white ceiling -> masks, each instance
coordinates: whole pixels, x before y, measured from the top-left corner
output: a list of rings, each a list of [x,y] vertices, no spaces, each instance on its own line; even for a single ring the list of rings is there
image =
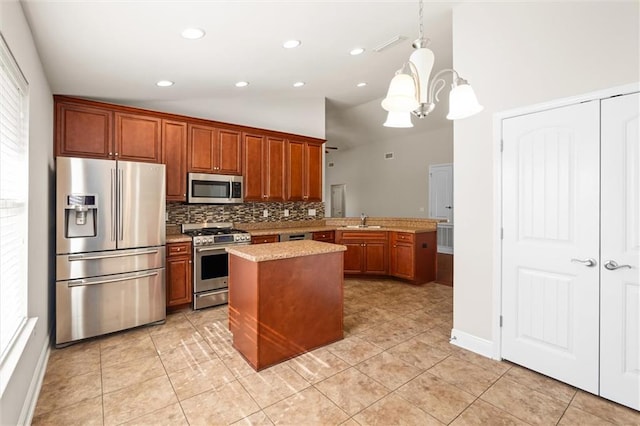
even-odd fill
[[[258,100],[271,97],[288,98],[327,98],[327,119],[339,111],[382,98],[395,71],[407,60],[418,32],[418,1],[340,1],[300,0],[278,1],[187,1],[21,0],[53,93],[100,99],[121,103],[145,101],[164,101],[220,97],[245,97]],[[436,56],[435,70],[451,66],[451,2],[425,1],[424,31]],[[206,36],[199,40],[186,40],[179,35],[186,27],[197,27],[206,30]],[[373,48],[398,35],[406,37],[404,41],[379,53],[374,52]],[[295,49],[283,49],[282,42],[290,39],[300,39],[303,45]],[[162,79],[173,80],[175,85],[168,88],[156,87],[155,82]],[[352,57],[348,52],[355,47],[365,47],[365,54]],[[234,83],[240,80],[251,82],[247,88],[235,88]],[[292,84],[297,81],[305,81],[305,87],[295,89]],[[375,119],[375,128],[380,129],[381,112]],[[363,81],[369,84],[359,89],[356,84]]]

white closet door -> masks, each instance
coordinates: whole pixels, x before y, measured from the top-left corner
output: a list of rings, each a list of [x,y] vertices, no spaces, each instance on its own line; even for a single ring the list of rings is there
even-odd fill
[[[639,347],[640,333],[640,199],[640,93],[602,100],[601,197],[601,338],[600,395],[635,409],[640,409],[640,351]],[[617,263],[618,269],[612,270],[607,268],[615,268],[609,261]]]
[[[599,254],[599,101],[594,101],[503,120],[503,199],[502,342],[502,354],[504,358],[593,393],[598,393],[599,313],[599,268],[595,265],[589,266],[590,258],[597,262]]]
[[[431,165],[429,168],[429,217],[434,218],[447,220],[449,222],[453,222],[453,164],[441,164],[439,165]]]

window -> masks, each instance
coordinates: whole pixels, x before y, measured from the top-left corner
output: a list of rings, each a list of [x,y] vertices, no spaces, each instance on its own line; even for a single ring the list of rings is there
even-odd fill
[[[4,40],[0,34],[0,367],[3,371],[6,366],[5,362],[13,347],[27,323],[27,299],[28,295],[27,280],[28,235],[27,231],[28,203],[28,85]]]

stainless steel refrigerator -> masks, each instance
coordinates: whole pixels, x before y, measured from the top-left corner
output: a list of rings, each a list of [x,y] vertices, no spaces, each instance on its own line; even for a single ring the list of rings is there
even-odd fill
[[[165,166],[161,164],[143,163],[109,160],[57,157],[56,162],[56,302],[56,346],[63,346],[75,341],[159,321],[166,320],[165,281]]]

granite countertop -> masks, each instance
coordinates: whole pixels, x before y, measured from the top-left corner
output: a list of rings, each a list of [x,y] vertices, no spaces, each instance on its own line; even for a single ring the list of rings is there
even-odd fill
[[[294,241],[240,246],[225,248],[229,254],[237,256],[253,262],[261,262],[298,257],[346,251],[346,247],[342,245],[333,244],[309,240]]]
[[[343,231],[361,231],[365,232],[380,231],[389,231],[413,233],[435,232],[436,231],[435,227],[409,227],[398,225],[362,228],[356,228],[344,226],[328,225],[323,226],[316,226],[289,228],[276,228],[254,229],[247,229],[251,236],[279,235],[303,233],[308,232]]]
[[[187,242],[191,242],[193,238],[185,234],[179,234],[166,234],[166,244],[172,243]]]

